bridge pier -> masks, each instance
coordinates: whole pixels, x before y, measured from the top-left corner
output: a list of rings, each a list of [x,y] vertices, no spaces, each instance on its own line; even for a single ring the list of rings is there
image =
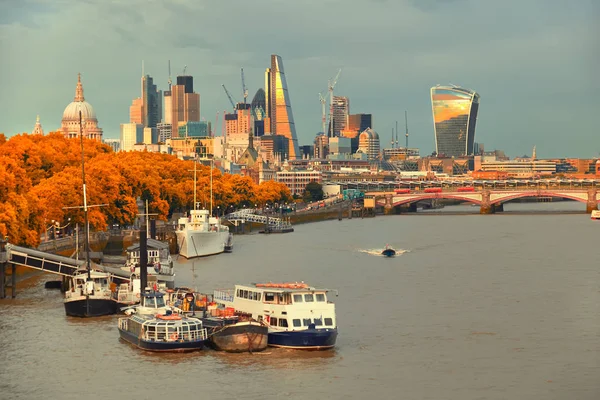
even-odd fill
[[[393,196],[391,194],[387,194],[386,196],[385,194],[385,200],[384,213],[385,215],[389,215],[394,214],[393,200]]]
[[[590,213],[595,210],[598,210],[598,204],[596,198],[597,192],[597,188],[593,187],[588,190],[588,198],[586,206],[586,213]]]

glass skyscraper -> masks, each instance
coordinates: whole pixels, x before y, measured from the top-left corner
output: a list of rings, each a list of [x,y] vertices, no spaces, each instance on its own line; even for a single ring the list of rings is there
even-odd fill
[[[479,94],[471,90],[452,85],[448,86],[441,86],[439,85],[431,88],[432,111],[433,115],[436,150],[436,154],[451,157],[465,156],[473,154],[476,121],[479,104]]]
[[[300,157],[298,142],[296,133],[291,104],[281,57],[277,55],[271,55],[271,67],[266,70],[265,79],[266,109],[267,115],[270,120],[272,134],[286,136],[289,140],[289,159],[296,159]]]

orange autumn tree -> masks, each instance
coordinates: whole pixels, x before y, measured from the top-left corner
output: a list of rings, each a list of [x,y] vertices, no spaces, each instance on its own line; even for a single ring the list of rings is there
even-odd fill
[[[45,136],[22,134],[7,139],[0,134],[0,235],[7,236],[12,243],[36,247],[53,219],[63,226],[70,218],[72,224],[83,223],[83,205],[81,162],[81,142],[77,139],[65,139],[61,133],[51,133]],[[84,139],[84,151],[88,205],[103,204],[107,206],[89,208],[90,228],[103,230],[111,223],[131,224],[139,214],[137,200],[148,201],[149,212],[159,214],[159,218],[165,220],[171,217],[174,212],[186,212],[193,206],[194,192],[193,176],[194,162],[181,160],[172,155],[142,152],[112,152],[110,147],[96,141]],[[289,191],[283,184],[268,182],[256,186],[249,177],[221,173],[218,168],[213,168],[213,207],[223,214],[228,208],[254,205],[258,203],[282,202],[290,200]],[[210,203],[210,167],[197,164],[197,200],[208,208]]]

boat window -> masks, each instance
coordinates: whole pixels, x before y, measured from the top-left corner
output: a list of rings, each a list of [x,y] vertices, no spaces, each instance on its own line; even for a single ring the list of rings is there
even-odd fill
[[[257,293],[257,301],[260,301],[261,299],[261,293]]]
[[[314,321],[315,325],[318,326],[322,326],[323,324],[323,322],[321,318],[315,318]]]
[[[157,307],[163,307],[165,306],[165,302],[163,297],[157,297],[156,299]]]
[[[273,326],[277,326],[278,320],[277,318],[270,318],[270,325]]]
[[[293,319],[293,326],[296,327],[301,327],[302,323],[301,325],[301,320],[299,319]]]
[[[305,302],[313,302],[314,300],[313,295],[311,294],[305,294],[304,297],[305,298]]]
[[[237,289],[236,297],[239,297],[237,298],[241,297],[241,289]]]
[[[279,293],[278,296],[278,304],[285,304],[284,297],[283,293]]]
[[[265,295],[265,302],[274,302],[275,298],[275,297],[274,293],[267,292],[263,295]]]
[[[324,321],[326,326],[331,326],[333,325],[332,318],[325,318]]]
[[[301,294],[294,294],[293,297],[294,303],[301,303],[303,300],[303,298]]]
[[[154,308],[155,306],[154,298],[152,297],[145,297],[145,299],[144,306],[147,307]]]
[[[279,320],[279,327],[283,327],[287,328],[288,326],[288,324],[287,319],[282,318],[280,319]]]
[[[316,296],[316,301],[319,302],[325,302],[325,294],[321,293],[317,293]]]
[[[309,326],[312,322],[310,318],[304,318],[303,321],[303,326]]]

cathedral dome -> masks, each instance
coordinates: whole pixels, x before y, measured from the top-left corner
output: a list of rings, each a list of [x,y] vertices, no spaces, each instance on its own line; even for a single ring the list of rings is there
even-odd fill
[[[96,115],[94,110],[91,104],[85,101],[79,102],[74,101],[69,104],[65,109],[63,115],[63,120],[79,120],[79,112],[81,109],[82,119],[86,120],[91,119],[96,119]]]

